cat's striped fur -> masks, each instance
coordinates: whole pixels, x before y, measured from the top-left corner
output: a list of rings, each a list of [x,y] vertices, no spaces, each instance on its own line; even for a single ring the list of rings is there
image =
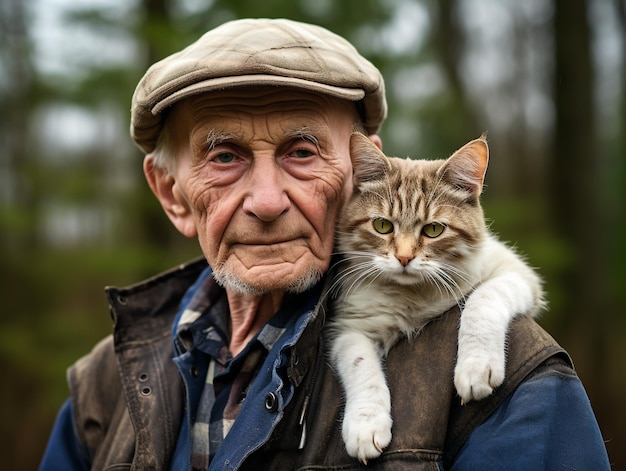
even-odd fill
[[[462,402],[482,399],[504,380],[506,331],[511,321],[517,315],[536,315],[544,305],[540,278],[514,251],[496,239],[488,230],[479,200],[488,160],[488,146],[484,137],[471,141],[446,160],[432,161],[388,158],[364,135],[356,133],[352,136],[351,149],[354,171],[354,192],[344,208],[338,227],[338,247],[344,258],[337,275],[337,316],[330,325],[331,359],[343,384],[346,396],[343,436],[348,453],[364,462],[379,455],[391,440],[390,397],[381,362],[400,336],[414,337],[431,320],[456,305],[463,306],[459,331],[458,355],[454,381]]]

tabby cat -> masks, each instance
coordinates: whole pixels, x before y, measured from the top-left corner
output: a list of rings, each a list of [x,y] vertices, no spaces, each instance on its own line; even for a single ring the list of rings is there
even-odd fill
[[[486,397],[504,381],[506,332],[511,320],[518,315],[536,315],[544,305],[541,280],[514,251],[496,239],[487,229],[479,199],[488,162],[488,146],[484,136],[468,143],[446,160],[435,161],[388,158],[364,135],[356,132],[350,141],[354,172],[354,191],[340,218],[337,237],[338,249],[344,256],[338,275],[337,317],[330,323],[331,361],[339,375],[346,397],[342,434],[348,454],[364,462],[380,455],[391,439],[390,395],[381,363],[400,336],[414,337],[430,321],[457,304],[463,308],[458,335],[458,354],[454,380],[455,387],[463,403]]]

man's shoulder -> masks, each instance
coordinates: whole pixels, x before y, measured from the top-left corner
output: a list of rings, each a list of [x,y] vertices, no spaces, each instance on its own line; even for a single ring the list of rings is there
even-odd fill
[[[138,342],[151,341],[171,334],[172,323],[186,294],[203,273],[208,273],[208,266],[205,259],[200,258],[193,261],[168,270],[141,282],[125,287],[107,287],[106,292],[109,303],[110,312],[115,324],[114,332],[116,348],[120,348],[122,344],[128,345]]]
[[[92,350],[77,361],[68,369],[67,379],[76,411],[80,411],[97,398],[103,407],[108,403],[116,402],[120,396],[122,385],[116,350],[127,348],[135,348],[138,342],[142,344],[170,343],[172,319],[177,311],[181,298],[189,287],[207,267],[207,262],[203,257],[165,271],[138,283],[125,287],[108,287],[106,291],[109,298],[109,307],[115,323],[114,333],[107,336],[97,343]]]
[[[129,299],[137,298],[154,293],[161,293],[168,294],[172,291],[177,291],[186,290],[209,265],[204,257],[199,257],[190,261],[171,268],[136,283],[124,287],[108,286],[105,289],[110,301],[117,304],[126,305]]]
[[[552,358],[558,358],[560,363],[573,371],[573,363],[567,351],[545,330],[532,318],[525,316],[518,316],[512,323],[507,338],[507,378],[512,378],[521,375],[521,380],[528,375],[528,365],[534,366],[532,370]]]
[[[79,359],[68,369],[67,376],[69,387],[73,397],[82,397],[89,396],[88,388],[93,388],[96,392],[101,390],[111,392],[115,390],[119,390],[120,385],[119,376],[115,355],[114,344],[112,335],[108,335],[94,346],[91,351]]]
[[[122,388],[115,356],[113,336],[109,335],[94,346],[90,352],[78,360],[67,370],[67,379],[71,397],[75,428],[79,442],[84,444],[89,449],[93,450],[102,439],[106,428],[99,425],[109,424],[120,397]],[[99,427],[93,427],[95,423]],[[101,430],[97,433],[92,431]]]
[[[567,351],[544,329],[532,318],[527,316],[517,316],[510,324],[506,340],[507,370],[506,376],[508,380],[518,381],[524,377],[535,367],[552,357],[559,357],[563,363],[573,370],[573,363]],[[432,321],[417,335],[412,339],[404,338],[392,349],[389,356],[388,363],[402,365],[419,356],[424,356],[427,361],[433,361],[442,362],[441,367],[453,368],[456,361],[456,353],[458,342],[458,331],[461,314],[460,310],[455,307]]]
[[[507,359],[505,380],[488,398],[463,405],[454,388],[453,380],[456,361],[460,312],[456,307],[430,323],[413,339],[403,339],[390,351],[386,366],[387,375],[394,409],[394,426],[397,431],[411,431],[406,436],[414,436],[417,432],[415,423],[427,423],[427,429],[441,431],[441,439],[445,441],[445,461],[452,459],[460,449],[474,429],[483,422],[522,384],[538,375],[566,374],[575,376],[571,359],[565,350],[532,318],[520,316],[512,322],[507,337]],[[431,414],[432,410],[438,410],[438,414]],[[418,413],[420,421],[414,420]]]
[[[468,404],[461,405],[460,401],[453,401],[451,407],[448,434],[446,438],[446,454],[444,461],[449,464],[475,429],[487,419],[524,384],[536,378],[563,375],[576,377],[572,361],[568,353],[560,346],[556,340],[533,319],[527,316],[518,316],[511,324],[507,335],[505,380],[491,395],[480,401],[473,401]]]

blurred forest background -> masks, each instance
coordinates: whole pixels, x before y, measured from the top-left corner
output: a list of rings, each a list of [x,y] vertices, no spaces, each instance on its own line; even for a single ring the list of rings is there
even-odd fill
[[[615,469],[626,469],[626,314],[622,298],[626,284],[626,0],[179,0],[3,0],[0,4],[0,164],[0,296],[3,306],[0,328],[0,367],[5,378],[0,386],[0,453],[4,470],[36,469],[58,408],[66,396],[65,369],[112,329],[102,287],[128,284],[200,254],[194,241],[186,240],[172,229],[142,179],[141,155],[128,138],[130,98],[138,80],[151,63],[183,47],[214,26],[238,17],[286,17],[320,24],[348,38],[384,72],[391,114],[382,132],[386,152],[392,155],[441,158],[487,130],[492,153],[483,202],[495,232],[518,247],[545,277],[551,308],[539,321],[570,352],[597,414]]]

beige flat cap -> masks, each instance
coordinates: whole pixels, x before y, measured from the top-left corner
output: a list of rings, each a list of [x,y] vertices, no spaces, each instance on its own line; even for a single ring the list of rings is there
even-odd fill
[[[386,116],[387,108],[383,78],[378,70],[345,39],[321,27],[284,19],[242,19],[226,23],[208,32],[185,49],[169,56],[150,67],[139,83],[132,98],[131,117],[131,137],[146,154],[153,151],[163,125],[164,111],[181,99],[204,92],[243,86],[268,85],[297,88],[358,102],[366,130],[371,134],[377,133]]]

